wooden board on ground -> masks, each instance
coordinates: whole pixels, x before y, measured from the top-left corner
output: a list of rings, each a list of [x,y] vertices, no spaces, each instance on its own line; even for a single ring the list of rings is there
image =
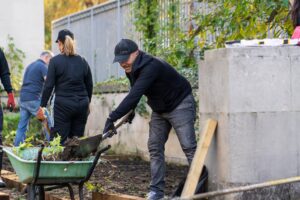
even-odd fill
[[[9,199],[9,194],[3,193],[4,192],[0,192],[0,199],[3,200],[9,200],[10,198]]]
[[[181,196],[183,198],[187,198],[194,195],[197,186],[202,170],[207,153],[214,133],[217,125],[217,121],[212,119],[208,119],[206,123],[205,127],[202,132],[200,141],[198,145],[191,165],[189,171]]]
[[[26,184],[21,183],[19,180],[18,176],[14,173],[6,170],[2,170],[1,172],[1,176],[3,180],[7,185],[7,187],[11,188],[15,188],[19,191],[22,191],[26,186]]]
[[[137,197],[135,196],[120,194],[108,194],[93,192],[92,196],[92,200],[144,200],[144,198]]]
[[[20,182],[18,176],[14,173],[6,170],[2,170],[1,172],[1,176],[3,180],[6,184],[8,188],[16,188],[17,191],[22,192],[25,188],[26,186],[27,185]],[[57,197],[47,192],[45,194],[45,200],[68,200],[65,198]],[[7,200],[4,198],[2,198],[1,194],[0,196],[0,200]]]

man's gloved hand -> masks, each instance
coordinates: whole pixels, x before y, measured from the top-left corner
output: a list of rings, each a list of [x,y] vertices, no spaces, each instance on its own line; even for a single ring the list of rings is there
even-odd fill
[[[14,95],[11,91],[10,93],[8,93],[7,107],[11,112],[15,107],[15,102]]]
[[[40,106],[37,112],[36,117],[36,118],[41,121],[44,121],[46,118],[46,116],[43,108],[41,107]]]
[[[135,112],[133,111],[128,117],[126,121],[127,123],[131,124],[135,116]]]
[[[117,132],[115,128],[114,123],[110,118],[107,118],[103,132],[103,134],[109,132],[108,137],[112,137],[113,135],[117,134]]]

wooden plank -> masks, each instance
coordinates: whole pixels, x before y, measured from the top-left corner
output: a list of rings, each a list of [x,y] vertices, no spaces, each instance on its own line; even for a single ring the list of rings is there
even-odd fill
[[[9,198],[9,194],[8,194],[1,192],[0,193],[0,200],[7,200],[11,199]]]
[[[198,199],[196,200],[203,199],[207,199],[211,197],[214,197],[228,194],[235,193],[243,192],[248,191],[270,187],[286,184],[294,183],[296,182],[300,182],[300,176],[296,176],[298,177],[293,177],[284,179],[280,179],[266,182],[262,183],[255,184],[243,186],[232,188],[225,189],[221,190],[198,194],[191,197],[189,198],[192,199]]]
[[[1,173],[1,177],[5,183],[6,183],[8,188],[16,188],[17,191],[21,192],[26,188],[26,184],[21,183],[19,180],[18,176],[14,173],[6,170],[2,170]],[[48,192],[46,192],[45,195],[45,200],[66,200],[69,198],[66,198],[55,196],[52,194]],[[0,200],[2,200],[1,196],[0,195]],[[5,200],[4,198],[3,200]]]
[[[128,195],[120,194],[106,194],[102,193],[94,192],[92,194],[92,200],[144,200],[144,198]]]
[[[207,153],[214,133],[217,125],[217,121],[212,119],[208,119],[204,128],[201,135],[201,139],[198,145],[191,165],[189,171],[181,196],[183,198],[187,198],[193,195],[194,195],[202,170]]]
[[[19,191],[21,192],[26,186],[26,184],[21,183],[19,180],[18,176],[14,173],[6,170],[2,170],[1,172],[1,176],[3,180],[6,184],[8,188],[15,188]]]
[[[68,200],[71,198],[67,198],[59,197],[49,193],[50,192],[46,192],[45,195],[45,200]]]

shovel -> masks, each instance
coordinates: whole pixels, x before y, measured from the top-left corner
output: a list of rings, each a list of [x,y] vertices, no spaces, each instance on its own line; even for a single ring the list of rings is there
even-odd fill
[[[74,152],[74,156],[83,158],[88,156],[91,152],[92,153],[96,152],[100,143],[108,137],[110,136],[111,132],[109,131],[103,134],[99,134],[89,137],[87,137],[79,138],[79,143],[78,147],[77,145],[73,147],[72,152]],[[124,124],[127,123],[127,122],[129,115],[134,111],[132,110],[126,114],[115,126],[115,128],[116,130]]]

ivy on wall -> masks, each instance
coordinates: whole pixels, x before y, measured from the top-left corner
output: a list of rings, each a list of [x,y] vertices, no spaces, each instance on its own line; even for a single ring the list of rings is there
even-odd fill
[[[181,68],[193,68],[197,66],[197,62],[198,55],[203,56],[203,52],[208,49],[224,47],[225,41],[232,40],[248,39],[272,37],[288,37],[292,34],[293,29],[289,14],[289,0],[273,0],[269,1],[253,0],[242,0],[238,1],[226,0],[202,0],[185,2],[189,7],[190,12],[187,17],[183,18],[179,12],[184,1],[177,0],[161,1],[136,0],[134,10],[136,20],[135,22],[136,30],[140,32],[144,50],[152,54],[162,58],[178,69]]]
[[[136,0],[134,4],[134,15],[135,19],[134,24],[136,28],[137,31],[142,33],[144,50],[152,54],[155,54],[155,52],[157,45],[156,37],[159,29],[158,22],[158,9],[159,3],[158,5],[158,0]]]
[[[187,37],[186,31],[183,27],[184,20],[180,14],[180,8],[181,0],[175,0],[165,1],[164,6],[161,6],[162,1],[154,0],[156,1],[144,0],[136,0],[134,3],[134,13],[135,19],[134,24],[137,31],[141,33],[141,37],[144,50],[149,53],[153,55],[158,56],[164,59],[173,66],[177,68],[186,67],[195,67],[196,63],[194,55],[192,54],[193,42],[187,40],[186,35]]]

